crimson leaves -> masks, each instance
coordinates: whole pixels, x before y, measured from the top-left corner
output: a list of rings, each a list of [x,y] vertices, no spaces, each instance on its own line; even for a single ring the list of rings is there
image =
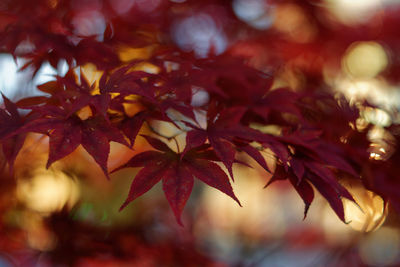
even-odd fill
[[[129,167],[143,167],[136,176],[131,186],[128,197],[121,207],[121,210],[127,205],[138,197],[145,193],[161,180],[163,185],[163,190],[179,224],[182,224],[181,219],[181,214],[185,205],[191,194],[195,177],[208,185],[217,189],[231,197],[240,205],[239,201],[234,194],[229,179],[225,173],[216,163],[203,159],[201,150],[193,149],[182,155],[171,150],[168,146],[157,139],[148,136],[144,136],[152,147],[160,151],[147,151],[136,155],[125,164],[116,170]]]
[[[17,103],[20,108],[31,110],[27,118],[31,118],[22,123],[15,106],[6,99],[6,110],[1,110],[4,116],[3,125],[9,124],[10,131],[3,135],[3,151],[14,151],[6,154],[10,167],[23,143],[23,139],[27,132],[38,132],[49,136],[49,155],[47,167],[71,153],[80,145],[90,154],[108,178],[107,163],[111,141],[133,146],[137,135],[144,124],[155,120],[168,122],[186,132],[186,146],[182,153],[175,153],[156,138],[146,136],[147,141],[158,151],[146,151],[136,155],[121,168],[132,167],[143,167],[133,181],[129,195],[122,208],[149,190],[161,180],[166,197],[179,223],[182,211],[192,191],[194,177],[209,185],[227,194],[239,203],[233,192],[227,175],[214,161],[222,162],[233,180],[233,162],[245,164],[236,158],[237,152],[245,152],[267,171],[271,172],[260,150],[269,149],[275,154],[278,165],[272,180],[288,179],[304,201],[306,206],[305,215],[313,199],[314,194],[311,184],[326,198],[339,217],[344,220],[341,197],[352,198],[345,188],[338,183],[335,174],[340,171],[356,176],[352,166],[345,160],[341,149],[315,135],[318,131],[302,134],[301,126],[297,126],[297,130],[282,117],[277,122],[282,122],[282,133],[277,136],[262,132],[251,127],[252,123],[260,123],[260,117],[264,123],[269,120],[269,116],[260,116],[262,109],[268,114],[278,111],[296,116],[299,123],[303,122],[297,100],[300,96],[283,89],[270,92],[270,78],[252,72],[247,66],[235,62],[237,68],[243,68],[249,77],[259,80],[256,94],[261,95],[261,91],[268,92],[257,101],[249,95],[250,100],[240,101],[235,98],[242,86],[250,87],[246,79],[242,83],[228,73],[222,71],[224,82],[221,86],[216,73],[211,79],[215,88],[209,92],[210,101],[202,106],[194,107],[188,99],[188,93],[178,94],[179,88],[165,87],[164,81],[182,72],[160,68],[167,76],[132,70],[141,61],[135,61],[111,72],[104,72],[99,82],[98,92],[95,84],[90,85],[82,71],[78,75],[76,70],[70,69],[64,77],[56,76],[56,80],[37,87],[49,95],[22,99]],[[132,116],[127,113],[125,104],[135,105],[141,109]],[[193,59],[192,68],[211,68],[201,60]],[[183,116],[180,120],[168,114],[169,110],[178,111]],[[197,121],[205,113],[206,128],[201,128]],[[232,84],[230,95],[224,92],[226,84]],[[89,111],[85,117],[80,114],[85,107]],[[226,82],[230,79],[236,83]],[[287,102],[282,102],[286,96]]]
[[[17,106],[13,103],[6,97],[2,95],[4,101],[5,109],[0,109],[0,122],[2,126],[0,133],[0,138],[2,145],[2,150],[6,160],[7,160],[9,166],[10,172],[13,172],[13,168],[14,162],[17,156],[25,141],[26,133],[17,134],[13,134],[17,129],[23,125],[23,121],[18,111]]]
[[[175,153],[157,138],[146,136],[147,142],[158,151],[149,150],[139,153],[120,168],[142,167],[134,179],[127,199],[122,208],[162,181],[164,193],[179,223],[182,211],[192,191],[195,178],[223,192],[239,203],[233,192],[228,176],[216,162],[221,162],[233,180],[233,163],[249,164],[236,158],[242,151],[273,176],[270,182],[287,179],[305,202],[305,215],[314,198],[314,188],[324,196],[340,219],[344,221],[342,198],[354,199],[336,178],[343,175],[358,179],[363,171],[369,178],[367,186],[394,201],[397,195],[379,182],[394,183],[387,175],[396,171],[377,168],[383,178],[376,182],[370,167],[365,147],[349,137],[360,133],[350,127],[359,116],[358,110],[328,94],[322,97],[318,90],[327,86],[318,72],[323,69],[321,65],[306,70],[296,61],[291,63],[301,70],[307,85],[295,92],[287,87],[275,88],[279,81],[274,74],[292,56],[297,56],[300,44],[282,40],[279,36],[255,32],[234,17],[230,5],[224,5],[224,1],[213,1],[218,8],[204,9],[205,14],[221,16],[221,28],[248,36],[248,40],[235,43],[228,51],[216,56],[213,46],[207,58],[200,58],[194,53],[181,51],[174,42],[171,29],[179,12],[191,11],[195,1],[186,1],[183,5],[167,1],[153,10],[151,16],[134,7],[124,15],[118,14],[105,2],[95,10],[104,17],[105,29],[99,36],[79,34],[75,11],[69,1],[37,1],[17,0],[5,2],[0,8],[0,50],[26,59],[24,68],[32,67],[34,74],[46,62],[55,67],[64,59],[69,69],[65,76],[56,75],[53,80],[37,87],[44,95],[20,99],[16,104],[4,97],[4,109],[0,109],[0,140],[4,156],[11,169],[28,133],[37,132],[49,136],[49,154],[47,167],[71,153],[81,144],[108,177],[107,164],[111,140],[134,148],[137,135],[154,121],[168,122],[186,135],[185,150]],[[242,58],[239,47],[255,43],[272,49],[271,55],[249,58]],[[122,46],[142,49],[151,47],[151,55],[126,59],[118,55]],[[90,83],[82,70],[88,62],[102,72],[100,80]],[[330,31],[320,38],[324,42],[310,45],[325,52],[325,42],[332,39],[343,40]],[[277,168],[272,170],[263,156],[263,149],[273,154]],[[307,50],[308,54],[322,59],[341,58],[337,51],[328,56]],[[344,51],[351,40],[344,40],[337,47]],[[202,4],[196,4],[196,10],[202,10]],[[18,112],[18,108],[27,110],[27,114]],[[323,33],[328,30],[324,28],[314,32]],[[276,131],[264,130],[270,126]],[[29,49],[22,49],[28,43]],[[153,136],[163,136],[162,132]],[[180,14],[184,17],[192,14]]]

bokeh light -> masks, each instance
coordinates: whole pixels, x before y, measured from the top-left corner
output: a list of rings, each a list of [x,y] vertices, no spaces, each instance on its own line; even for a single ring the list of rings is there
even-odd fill
[[[361,42],[357,43],[353,43],[348,49],[342,61],[343,68],[346,73],[356,78],[373,78],[381,72],[387,67],[389,60],[384,48],[379,44],[375,42]]]
[[[382,127],[386,127],[390,126],[392,122],[391,117],[385,110],[376,108],[368,107],[366,107],[361,110],[361,116],[368,122],[375,125]]]
[[[43,213],[49,213],[61,210],[65,205],[70,208],[78,201],[80,193],[78,184],[76,179],[68,176],[63,172],[58,170],[38,170],[33,172],[31,177],[19,178],[17,186],[17,196],[20,202],[21,202],[32,210]]]
[[[335,15],[337,19],[343,23],[348,24],[358,24],[367,22],[368,20],[382,8],[382,0],[325,0],[325,5],[326,3],[328,9]]]
[[[32,79],[33,68],[18,71],[30,58],[23,59],[6,54],[0,56],[0,90],[15,101],[24,96],[38,94],[34,87],[63,75],[70,66],[80,78],[81,72],[94,88],[93,94],[100,94],[99,81],[102,75],[114,73],[116,65],[133,67],[127,71],[140,70],[155,75],[141,80],[152,86],[164,89],[170,76],[179,73],[201,72],[204,61],[208,64],[231,57],[240,57],[246,64],[274,77],[272,89],[284,87],[304,95],[333,90],[338,97],[344,96],[361,112],[356,122],[344,123],[346,131],[328,141],[344,149],[344,157],[355,157],[360,148],[347,150],[352,134],[359,135],[365,166],[359,166],[356,158],[348,160],[362,175],[374,166],[389,165],[391,157],[396,156],[400,103],[397,23],[391,7],[399,6],[399,0],[333,0],[311,1],[237,0],[227,1],[143,0],[45,0],[44,12],[51,11],[50,17],[55,16],[55,22],[40,28],[44,35],[33,32],[16,46],[17,54],[28,54],[40,48],[45,60]],[[121,212],[117,211],[128,194],[130,185],[140,168],[132,168],[111,174],[111,180],[107,180],[93,159],[81,146],[71,155],[53,164],[49,170],[44,169],[48,154],[48,136],[29,135],[16,164],[16,179],[2,180],[2,191],[6,187],[8,200],[0,203],[0,229],[2,236],[0,244],[0,267],[3,259],[16,258],[27,250],[30,254],[24,258],[40,258],[36,265],[47,266],[46,258],[50,255],[56,266],[60,256],[70,257],[70,253],[78,258],[78,266],[161,266],[155,259],[162,256],[166,261],[182,256],[190,258],[190,263],[198,264],[185,249],[193,243],[193,250],[231,266],[397,266],[400,261],[400,240],[399,223],[393,215],[390,197],[397,198],[396,187],[376,189],[390,191],[389,204],[363,185],[362,176],[352,180],[338,171],[339,182],[351,193],[357,203],[342,198],[346,223],[340,220],[324,197],[315,190],[315,198],[304,221],[304,203],[288,181],[279,181],[263,189],[271,175],[238,150],[236,159],[248,163],[253,169],[234,163],[235,181],[232,186],[243,207],[221,192],[197,182],[182,216],[185,227],[177,226],[160,183]],[[168,122],[151,119],[149,115],[135,141],[135,149],[111,142],[107,169],[112,170],[125,163],[134,155],[151,148],[139,134],[162,133],[160,140],[177,152],[185,147],[187,126],[177,121],[178,127]],[[86,36],[115,53],[116,64],[112,66],[86,62],[86,57],[73,59],[67,57]],[[207,129],[207,114],[204,108],[215,96],[215,92],[203,85],[188,87],[191,98],[179,104],[191,105],[200,128]],[[283,135],[292,125],[278,125],[282,120],[297,127],[299,121],[268,110],[271,125],[260,118],[248,126],[275,137]],[[145,108],[136,101],[144,96],[113,93],[110,101],[123,97],[126,101],[119,110],[107,110],[112,125],[119,125],[123,112],[128,120]],[[97,111],[87,103],[74,114],[83,120],[90,118]],[[70,33],[66,39],[67,60],[53,61],[64,41],[63,30]],[[170,119],[196,122],[171,108],[165,111]],[[262,153],[272,170],[276,163],[273,151],[265,148]],[[372,175],[370,187],[379,184],[381,177]],[[196,64],[190,64],[191,57],[178,49],[195,54]],[[179,251],[169,252],[175,241],[178,245]],[[225,78],[215,80],[217,85],[225,83]],[[252,86],[253,78],[249,77],[245,82]],[[181,55],[185,56],[183,64],[177,60]],[[301,109],[308,99],[295,107]],[[358,260],[356,265],[345,257]],[[335,264],[339,257],[345,264]],[[250,108],[243,119],[251,116]],[[259,143],[253,142],[253,146],[261,149]],[[0,19],[0,30],[5,22]],[[237,105],[228,101],[226,106]],[[171,48],[172,54],[164,53]],[[2,43],[3,52],[7,45]],[[165,70],[164,76],[157,75]]]
[[[387,209],[382,198],[378,195],[366,189],[362,184],[361,180],[349,179],[341,182],[355,199],[356,203],[353,202],[347,199],[343,199],[343,201],[345,216],[347,222],[350,227],[358,231],[368,232],[373,231],[377,229],[382,225],[385,220],[387,213]]]
[[[194,51],[197,57],[206,57],[209,53],[216,54],[221,54],[227,49],[228,41],[222,29],[211,16],[206,13],[201,13],[201,12],[175,22],[172,28],[172,36],[174,40],[180,48],[186,51]]]
[[[263,30],[269,28],[273,23],[275,19],[274,10],[274,6],[270,4],[265,0],[234,0],[232,3],[232,7],[235,14],[238,18],[247,23],[253,27],[257,29]]]
[[[75,33],[79,36],[96,36],[98,40],[103,40],[103,34],[105,30],[106,26],[105,18],[100,12],[91,10],[86,12],[80,12],[73,18],[72,23],[75,28]]]
[[[298,43],[305,43],[310,42],[316,37],[317,31],[313,24],[306,15],[304,11],[300,6],[293,4],[284,4],[286,5],[281,5],[275,9],[275,15],[276,19],[274,23],[274,28],[283,33],[286,38],[291,41]]]

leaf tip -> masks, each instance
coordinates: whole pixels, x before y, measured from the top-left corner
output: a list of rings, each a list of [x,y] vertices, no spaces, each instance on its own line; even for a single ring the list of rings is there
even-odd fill
[[[50,169],[49,168],[52,164],[53,162],[49,160],[48,160],[46,164],[46,169]]]
[[[109,174],[112,174],[124,168],[125,165],[121,165],[123,166],[120,166],[116,168],[109,172]]]
[[[264,188],[264,189],[268,187],[272,184],[274,180],[271,178],[263,188]]]
[[[231,197],[237,202],[240,207],[243,207],[241,203],[237,197],[233,194]]]
[[[120,209],[119,207],[119,212],[120,212],[131,202],[127,200],[121,205]]]
[[[310,209],[310,204],[305,204],[304,214],[303,221],[306,219],[308,213],[309,207]]]

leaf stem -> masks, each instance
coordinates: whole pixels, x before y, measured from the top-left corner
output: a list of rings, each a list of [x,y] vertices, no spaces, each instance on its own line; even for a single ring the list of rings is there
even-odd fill
[[[176,139],[176,137],[180,134],[176,134],[172,136],[166,136],[160,133],[153,128],[150,124],[150,123],[147,122],[147,124],[150,130],[155,134],[168,140],[169,142],[171,139],[174,140],[177,148],[177,152],[180,153],[180,148],[178,143]]]

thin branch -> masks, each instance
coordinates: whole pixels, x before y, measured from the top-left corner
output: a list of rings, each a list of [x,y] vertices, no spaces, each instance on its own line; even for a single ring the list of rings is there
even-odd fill
[[[162,134],[155,130],[150,124],[150,123],[147,122],[147,124],[150,130],[155,134],[159,136],[168,140],[169,141],[174,140],[175,143],[177,148],[177,152],[180,153],[180,148],[177,140],[176,137],[182,133],[179,133],[169,137]]]

